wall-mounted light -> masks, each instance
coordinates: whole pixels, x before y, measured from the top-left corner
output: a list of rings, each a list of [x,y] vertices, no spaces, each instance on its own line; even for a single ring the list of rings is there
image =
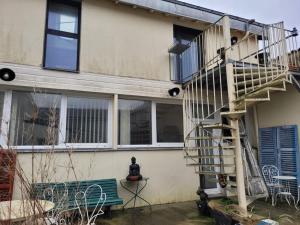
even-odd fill
[[[8,68],[3,68],[1,69],[0,70],[0,79],[4,81],[11,81],[15,79],[15,75],[14,71]]]
[[[292,36],[294,37],[298,36],[298,31],[296,27],[294,27],[292,31]]]
[[[170,89],[169,88],[168,92],[171,97],[175,97],[176,96],[180,93],[180,89],[177,87],[174,88]]]
[[[238,38],[234,36],[232,37],[231,38],[231,45],[235,45],[238,41]]]

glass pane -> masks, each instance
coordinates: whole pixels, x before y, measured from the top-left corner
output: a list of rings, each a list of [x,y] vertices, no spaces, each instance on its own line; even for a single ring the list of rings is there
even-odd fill
[[[3,111],[4,97],[4,93],[2,92],[0,92],[0,129],[1,127],[2,119]],[[0,131],[1,133],[1,128]]]
[[[162,104],[158,104],[156,105],[157,119],[157,142],[174,142],[178,143],[183,142],[183,117],[182,106],[180,105]]]
[[[60,3],[50,2],[49,6],[48,23],[48,28],[61,31],[73,33],[78,33],[78,8]]]
[[[67,126],[66,139],[68,143],[107,143],[108,116],[108,110],[109,100],[101,99],[94,99],[73,97],[69,97],[67,105]]]
[[[48,34],[47,37],[45,65],[45,67],[52,68],[70,70],[76,70],[77,68],[77,39],[58,36]]]
[[[119,100],[119,144],[124,145],[129,145],[150,144],[152,143],[151,118],[151,102],[149,101],[124,100]]]
[[[39,93],[13,92],[11,113],[10,130],[10,141],[11,145],[52,145],[58,143],[58,135],[60,112],[60,102],[61,98],[59,95]]]

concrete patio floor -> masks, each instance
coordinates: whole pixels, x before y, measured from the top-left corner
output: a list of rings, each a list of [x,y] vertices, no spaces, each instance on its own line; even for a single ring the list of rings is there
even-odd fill
[[[105,219],[101,218],[97,221],[96,225],[199,225],[197,224],[206,225],[213,225],[214,221],[212,218],[200,216],[197,209],[195,202],[186,202],[182,203],[168,204],[162,205],[158,205],[152,206],[152,214],[150,211],[149,207],[134,209],[128,209],[123,212],[121,211],[112,211],[112,219]]]
[[[296,209],[293,204],[291,206],[287,204],[287,202],[283,200],[282,203],[279,199],[276,206],[272,206],[270,201],[266,202],[264,199],[260,199],[251,204],[249,207],[254,213],[258,214],[267,218],[270,218],[276,221],[280,221],[280,225],[289,225],[291,224],[296,225],[300,225],[300,210],[296,210]]]
[[[122,210],[112,211],[112,219],[104,218],[99,218],[96,223],[98,225],[201,225],[211,225],[215,224],[213,218],[207,217],[200,215],[194,201],[192,202],[187,202],[152,206],[152,214],[150,211],[149,207],[146,207],[134,209],[128,209],[123,212]],[[269,218],[280,222],[280,225],[300,225],[300,210],[297,211],[294,206],[290,206],[285,202],[280,203],[280,200],[277,206],[273,207],[270,202],[266,202],[262,199],[256,201],[249,206],[252,212],[267,218]],[[281,220],[280,217],[284,217]]]

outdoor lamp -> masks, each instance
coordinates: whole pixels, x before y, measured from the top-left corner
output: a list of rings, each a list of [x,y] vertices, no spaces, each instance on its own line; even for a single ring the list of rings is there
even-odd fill
[[[170,89],[169,88],[168,92],[171,97],[175,97],[176,96],[180,93],[180,89],[177,87],[174,88]]]
[[[3,68],[1,69],[0,70],[0,79],[4,81],[11,81],[15,79],[15,75],[14,71],[8,68]]]
[[[235,36],[234,35],[231,39],[231,45],[235,45],[238,41],[238,38]]]
[[[292,36],[294,37],[298,36],[298,31],[296,27],[294,27],[292,31]]]

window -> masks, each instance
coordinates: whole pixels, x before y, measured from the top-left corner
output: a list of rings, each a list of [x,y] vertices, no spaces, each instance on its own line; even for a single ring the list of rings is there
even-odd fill
[[[10,144],[15,146],[20,145],[52,145],[57,144],[58,140],[58,136],[60,112],[60,102],[61,98],[59,95],[39,93],[13,92],[12,101],[11,113],[10,130]]]
[[[70,71],[79,71],[79,53],[80,31],[80,16],[81,6],[79,2],[71,1],[66,2],[61,0],[48,0],[47,25],[46,23],[45,41],[44,64],[45,69],[46,68],[67,70]]]
[[[119,102],[119,145],[147,145],[152,144],[152,136],[151,115],[151,101],[127,100],[123,100],[122,98]]]
[[[67,102],[67,120],[66,139],[67,143],[107,143],[108,141],[107,135],[108,131],[108,114],[109,100],[103,99],[84,98],[74,97],[68,97]]]
[[[0,131],[1,133],[1,129],[2,117],[3,112],[4,98],[4,93],[0,92]]]
[[[167,142],[171,143],[173,142],[178,143],[183,142],[183,123],[182,106],[180,105],[162,104],[158,103],[156,106],[157,128],[157,142]]]
[[[189,80],[193,74],[199,70],[202,59],[199,49],[201,45],[197,41],[193,41],[195,37],[199,35],[201,31],[193,29],[176,25],[175,24],[173,29],[174,35],[174,43],[177,44],[189,45],[190,47],[183,52],[182,54],[178,54],[173,57],[173,73],[175,79],[179,82],[185,82]]]

